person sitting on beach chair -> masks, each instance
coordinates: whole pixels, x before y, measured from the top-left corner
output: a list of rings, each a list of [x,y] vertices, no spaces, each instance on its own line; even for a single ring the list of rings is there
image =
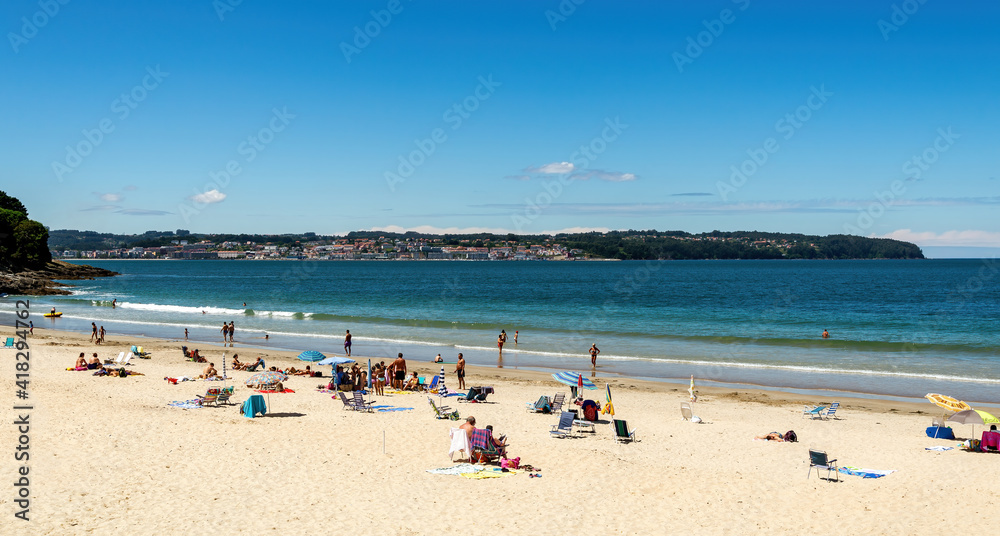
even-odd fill
[[[408,380],[403,389],[407,391],[414,391],[418,390],[419,386],[419,379],[416,371],[413,371],[411,376]]]

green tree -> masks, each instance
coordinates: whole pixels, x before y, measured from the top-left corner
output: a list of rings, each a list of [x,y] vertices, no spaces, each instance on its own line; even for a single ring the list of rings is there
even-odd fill
[[[22,213],[26,217],[28,216],[28,212],[22,203],[16,198],[10,196],[4,192],[0,190],[0,208]]]
[[[16,250],[13,256],[15,262],[20,265],[34,267],[43,265],[51,261],[51,254],[48,248],[48,231],[42,224],[36,221],[25,219],[17,224],[13,232],[16,243]]]

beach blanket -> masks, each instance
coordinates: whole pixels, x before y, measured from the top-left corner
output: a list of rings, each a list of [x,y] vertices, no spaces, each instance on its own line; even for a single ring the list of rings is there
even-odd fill
[[[863,478],[880,478],[897,471],[895,470],[879,470],[865,469],[849,466],[839,467],[839,472],[845,474],[855,476],[860,476]]]
[[[939,446],[931,446],[933,447],[929,447],[925,448],[925,450],[934,451],[946,451],[953,450],[953,447]]]
[[[474,473],[462,473],[461,476],[471,479],[480,479],[499,478],[514,475],[521,471],[509,469],[505,472],[500,468],[492,468]]]
[[[281,391],[273,390],[256,390],[256,392],[268,394],[294,393],[295,391],[291,389],[285,389]]]
[[[481,465],[476,465],[465,463],[448,467],[428,470],[426,472],[434,474],[451,475],[459,475],[465,473],[473,473],[485,470],[485,467]]]
[[[389,405],[375,405],[371,408],[379,412],[386,412],[401,411],[412,410],[415,408],[409,407],[397,407]]]
[[[175,407],[183,409],[198,409],[202,407],[197,399],[190,399],[192,400],[180,401],[175,401],[168,403],[168,407],[169,406]]]

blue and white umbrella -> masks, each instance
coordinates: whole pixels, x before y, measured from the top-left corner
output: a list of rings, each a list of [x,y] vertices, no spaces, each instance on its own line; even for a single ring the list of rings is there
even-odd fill
[[[595,384],[587,378],[583,378],[581,373],[567,371],[558,373],[552,374],[553,378],[559,382],[574,387],[580,386],[582,379],[582,388],[590,390],[596,390],[597,388]]]
[[[312,362],[317,362],[325,359],[327,357],[325,355],[317,351],[305,351],[298,355],[298,359],[305,361]]]
[[[334,356],[323,359],[316,364],[321,365],[339,365],[351,363],[355,362],[355,360],[345,357]]]

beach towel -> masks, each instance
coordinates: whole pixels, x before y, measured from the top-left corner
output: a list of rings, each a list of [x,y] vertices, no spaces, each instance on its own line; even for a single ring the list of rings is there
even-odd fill
[[[449,450],[449,457],[453,457],[456,452],[462,452],[468,458],[471,454],[471,448],[469,442],[468,436],[465,431],[459,428],[451,428],[450,430],[451,444]]]
[[[466,463],[448,467],[428,470],[426,472],[433,474],[450,475],[458,475],[468,473],[473,473],[483,471],[486,467]]]
[[[462,473],[461,476],[471,479],[480,479],[499,478],[514,475],[520,472],[519,470],[510,470],[504,471],[500,468],[492,468],[473,473]]]
[[[289,389],[285,389],[281,391],[273,390],[256,390],[256,392],[268,394],[294,393],[296,391]]]
[[[946,451],[953,450],[953,447],[939,446],[931,446],[933,447],[929,447],[925,448],[925,450],[934,451]]]
[[[855,476],[860,476],[863,478],[880,478],[897,471],[895,470],[877,470],[865,469],[849,466],[839,467],[839,472],[845,474]]]
[[[202,406],[197,399],[190,399],[192,400],[180,401],[175,401],[168,403],[168,406],[175,407],[183,409],[197,409],[202,408]]]
[[[371,408],[379,412],[388,412],[401,411],[412,410],[415,408],[409,407],[397,407],[389,405],[375,405]]]

